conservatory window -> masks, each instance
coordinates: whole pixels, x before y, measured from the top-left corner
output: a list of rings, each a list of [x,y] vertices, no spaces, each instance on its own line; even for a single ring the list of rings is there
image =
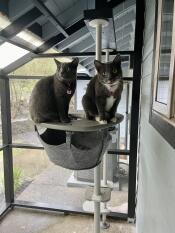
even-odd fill
[[[175,68],[174,64],[175,60],[175,43],[174,45],[175,37],[175,24],[174,17],[175,11],[174,0],[162,0],[158,2],[158,9],[157,32],[156,44],[155,61],[154,81],[153,104],[153,110],[164,118],[172,124],[175,125],[175,106],[175,98],[174,94],[175,90],[174,85],[175,87],[175,77],[174,72]]]
[[[0,46],[0,69],[2,69],[9,65],[15,61],[22,57],[28,53],[30,52],[26,50],[16,46],[10,43],[6,42],[4,43]]]

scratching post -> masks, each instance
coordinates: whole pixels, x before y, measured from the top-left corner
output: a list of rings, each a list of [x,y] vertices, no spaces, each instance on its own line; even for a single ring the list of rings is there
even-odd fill
[[[94,205],[94,233],[100,233],[100,218],[101,214],[100,211],[101,195],[101,191],[100,186],[101,182],[100,171],[100,165],[98,165],[98,166],[94,168],[94,191],[93,195]],[[95,27],[96,29],[96,60],[102,61],[101,60],[102,40],[102,26],[106,26],[108,25],[108,21],[103,19],[95,19],[91,21],[90,20],[89,24],[91,27]]]
[[[107,167],[108,159],[107,150],[103,157],[103,185],[104,187],[108,187],[107,180]],[[104,202],[103,205],[104,210],[105,210],[107,211],[103,213],[102,216],[101,228],[104,229],[106,229],[110,227],[110,224],[108,223],[106,218],[108,210],[107,207],[107,202]],[[108,62],[109,62],[109,55],[111,51],[112,53],[113,49],[107,48],[102,50],[105,52],[106,56],[106,57],[105,61]]]

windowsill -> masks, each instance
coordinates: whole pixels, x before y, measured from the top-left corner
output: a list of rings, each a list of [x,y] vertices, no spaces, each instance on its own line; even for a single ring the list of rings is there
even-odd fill
[[[164,115],[159,112],[157,112],[157,111],[153,109],[152,112],[153,110],[154,114],[156,114],[165,121],[169,124],[173,126],[174,128],[175,126],[175,118],[168,118]]]
[[[149,121],[150,123],[161,135],[174,149],[175,147],[175,120],[174,118],[170,119],[168,119],[162,115],[161,115],[153,110],[151,110],[150,113]]]

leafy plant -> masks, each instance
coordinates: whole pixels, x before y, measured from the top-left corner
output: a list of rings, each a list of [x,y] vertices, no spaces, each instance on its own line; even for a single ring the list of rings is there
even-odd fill
[[[14,192],[21,186],[22,182],[22,169],[17,167],[14,167],[13,171],[14,185]]]
[[[22,169],[18,167],[14,167],[13,170],[14,187],[14,192],[19,188],[22,183],[22,178],[23,174],[22,173]],[[2,171],[0,174],[0,190],[3,190],[4,188],[4,175]]]

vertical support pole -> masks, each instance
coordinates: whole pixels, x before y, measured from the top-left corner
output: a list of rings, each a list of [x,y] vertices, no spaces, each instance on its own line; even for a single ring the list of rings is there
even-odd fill
[[[105,53],[106,51],[106,62],[109,62],[109,49],[106,49]]]
[[[101,24],[97,24],[96,27],[96,60],[102,61],[101,60],[101,50],[102,44],[101,40],[102,40],[101,36],[102,32],[102,25]]]
[[[103,157],[103,184],[106,188],[107,186],[107,172],[108,156],[107,151],[106,151]],[[107,222],[106,217],[107,217],[106,213],[103,213],[102,216],[102,222],[101,226],[104,230],[105,229],[109,228],[110,224],[108,223]],[[105,50],[106,54],[106,62],[109,62],[109,49],[107,49]],[[105,201],[103,204],[104,210],[107,209],[107,204]]]
[[[3,144],[8,146],[3,149],[4,172],[5,195],[6,203],[11,204],[14,200],[14,194],[13,175],[13,167],[12,148],[8,145],[12,144],[11,122],[10,102],[10,94],[9,81],[8,77],[0,77],[0,86],[1,102],[1,106],[2,126],[2,130]]]
[[[103,185],[106,186],[107,186],[107,161],[108,159],[107,152],[106,152],[103,157]],[[109,62],[109,49],[107,49],[105,50],[106,54],[106,62]]]
[[[101,61],[101,43],[102,25],[98,23],[97,22],[96,29],[96,59],[100,61]],[[100,202],[98,201],[94,201],[94,233],[100,233]],[[101,180],[100,175],[100,165],[99,165],[95,167],[94,172],[94,196],[100,196],[101,192],[100,187]]]
[[[107,166],[108,160],[107,151],[106,151],[103,157],[103,185],[106,186],[107,186]]]
[[[133,79],[132,100],[131,117],[130,138],[131,138],[130,143],[130,147],[129,168],[129,180],[128,201],[128,221],[133,220],[135,216],[136,196],[136,177],[137,157],[138,135],[139,113],[140,88],[141,74],[142,53],[143,41],[144,19],[144,2],[139,0],[136,0],[136,18],[135,37],[135,41],[134,50],[135,54],[134,58],[133,75]]]
[[[125,147],[126,151],[128,147],[128,124],[129,116],[128,118],[129,110],[129,91],[130,85],[129,87],[129,82],[127,82],[126,85],[126,108],[125,112],[126,116],[125,123]]]
[[[100,202],[96,200],[94,202],[94,233],[100,233]],[[101,182],[100,175],[100,165],[99,165],[94,168],[94,195],[95,197],[100,196],[100,180]]]

